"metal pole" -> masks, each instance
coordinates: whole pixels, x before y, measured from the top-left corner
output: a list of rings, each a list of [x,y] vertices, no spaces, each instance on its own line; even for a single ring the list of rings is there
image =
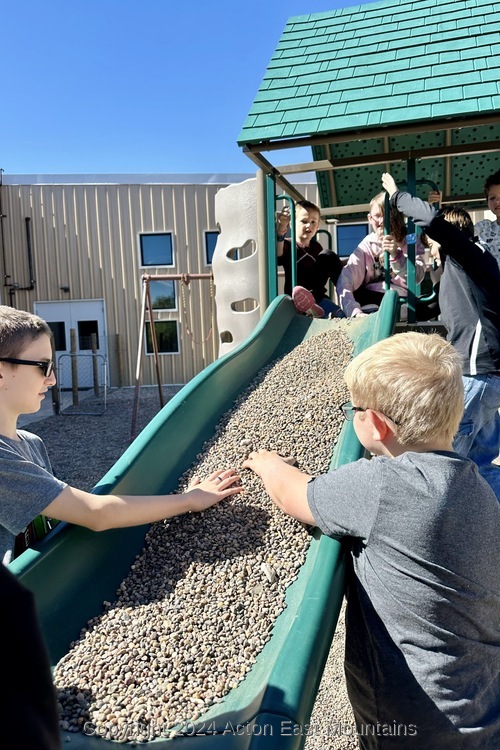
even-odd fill
[[[76,339],[76,329],[70,329],[71,364],[72,380],[72,386],[73,406],[79,406],[78,370]]]
[[[141,314],[139,329],[137,358],[136,363],[135,388],[133,408],[131,430],[130,437],[131,441],[135,436],[138,411],[138,405],[142,356],[143,337],[145,328],[146,287],[145,275],[142,278],[142,291]]]
[[[259,271],[259,292],[260,316],[262,317],[269,304],[268,272],[267,263],[267,249],[268,245],[266,227],[266,222],[267,218],[266,211],[266,182],[264,172],[259,169],[256,174],[257,208],[257,248],[259,259],[258,267]]]
[[[295,217],[295,209],[293,199],[289,196],[285,194],[281,194],[276,197],[276,201],[280,200],[284,200],[289,203],[291,221],[290,226],[290,231],[291,235],[290,239],[291,251],[291,280],[292,290],[297,284],[297,249],[295,239],[296,234]],[[276,244],[276,237],[275,242]]]
[[[146,282],[146,296],[149,315],[150,329],[151,338],[153,345],[155,364],[159,394],[160,406],[163,409],[164,403],[161,381],[161,377],[159,364],[158,349],[156,330],[154,323],[151,298],[150,294],[149,279]]]
[[[390,234],[390,202],[389,195],[386,191],[384,201],[384,235]],[[388,291],[390,288],[390,256],[387,250],[384,254],[384,291]]]
[[[416,245],[415,224],[410,216],[407,223],[407,246],[408,258],[407,262],[408,312],[407,319],[408,323],[416,323]],[[409,193],[414,197],[416,193],[416,166],[415,159],[409,158],[407,161],[407,188]]]
[[[99,377],[98,372],[97,349],[97,338],[95,333],[92,333],[91,336],[92,360],[93,371],[93,375],[94,395],[99,397]]]
[[[267,267],[268,289],[268,298],[270,302],[278,296],[277,273],[276,229],[275,203],[276,185],[273,176],[268,174],[266,177],[266,205],[267,209],[266,213],[267,217],[266,225],[267,229]]]

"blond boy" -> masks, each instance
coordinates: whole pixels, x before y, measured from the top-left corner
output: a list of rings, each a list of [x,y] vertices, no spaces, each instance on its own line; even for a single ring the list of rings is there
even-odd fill
[[[453,452],[452,441],[463,411],[462,361],[459,353],[439,336],[411,332],[399,334],[369,347],[350,363],[344,376],[353,402],[342,406],[346,419],[352,420],[359,440],[373,457],[345,465],[327,474],[313,477],[286,463],[275,452],[255,451],[243,465],[260,475],[270,496],[283,511],[309,524],[317,525],[325,534],[342,538],[351,555],[348,575],[345,667],[349,696],[354,710],[360,747],[381,750],[386,748],[496,750],[500,745],[500,554],[497,536],[500,525],[500,507],[492,490],[479,474],[475,464]]]

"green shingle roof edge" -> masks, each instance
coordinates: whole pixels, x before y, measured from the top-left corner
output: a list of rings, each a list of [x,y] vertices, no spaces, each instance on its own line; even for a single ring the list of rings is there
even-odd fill
[[[288,20],[237,141],[239,146],[296,137],[355,131],[377,127],[403,126],[426,121],[445,121],[449,118],[467,118],[498,110],[500,99],[500,57],[497,53],[500,27],[500,13],[486,0],[383,0],[319,13],[292,17]]]

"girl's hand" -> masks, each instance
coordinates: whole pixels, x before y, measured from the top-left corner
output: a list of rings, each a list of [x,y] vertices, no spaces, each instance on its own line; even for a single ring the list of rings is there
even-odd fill
[[[382,252],[388,252],[391,256],[396,254],[397,250],[396,243],[392,235],[384,235],[382,239]]]
[[[238,493],[242,491],[242,486],[234,484],[240,480],[239,475],[232,469],[221,469],[214,472],[202,481],[198,476],[193,477],[184,495],[190,495],[189,499],[192,511],[201,511],[215,504],[225,498]]]

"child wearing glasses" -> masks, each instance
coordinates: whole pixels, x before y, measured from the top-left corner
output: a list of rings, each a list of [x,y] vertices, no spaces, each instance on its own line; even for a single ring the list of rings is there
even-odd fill
[[[96,531],[145,524],[190,511],[201,511],[223,499],[241,491],[235,471],[228,469],[215,472],[203,481],[195,479],[189,491],[178,495],[152,496],[131,496],[95,495],[70,486],[53,476],[49,458],[42,440],[30,432],[16,429],[19,415],[37,412],[44,398],[56,381],[53,366],[52,334],[48,324],[37,316],[5,306],[0,306],[0,559],[7,565],[13,558],[15,539],[35,517],[41,514],[47,517],[87,527]]]
[[[339,304],[347,317],[360,317],[368,314],[366,306],[371,306],[370,311],[378,309],[384,294],[385,269],[384,265],[385,251],[390,255],[390,287],[403,297],[407,297],[407,257],[408,251],[406,239],[407,231],[403,215],[395,209],[390,210],[390,234],[384,235],[384,218],[385,192],[381,191],[370,201],[370,210],[367,217],[373,231],[364,238],[350,256],[339,277],[336,288]],[[419,239],[416,245],[416,284],[421,283],[425,275],[426,267],[423,258],[426,248]]]
[[[371,455],[314,478],[284,461],[276,452],[257,450],[242,465],[258,474],[273,501],[286,513],[306,523],[317,526],[327,535],[342,539],[348,553],[345,671],[349,696],[355,716],[360,748],[383,750],[387,748],[497,750],[500,746],[500,553],[498,538],[500,504],[474,463],[453,451],[452,443],[463,412],[462,358],[452,345],[438,335],[409,332],[395,335],[366,349],[351,361],[344,375],[353,401],[343,407],[361,443]]]

